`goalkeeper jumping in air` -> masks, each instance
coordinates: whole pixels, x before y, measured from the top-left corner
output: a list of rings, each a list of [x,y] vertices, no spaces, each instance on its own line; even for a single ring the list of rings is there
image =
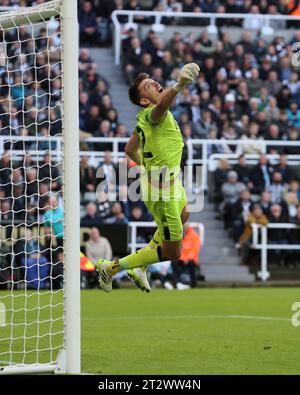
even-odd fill
[[[98,265],[100,287],[107,292],[112,292],[112,278],[119,271],[126,270],[130,279],[143,291],[150,292],[151,288],[148,282],[146,273],[148,265],[165,260],[174,260],[179,259],[181,252],[181,242],[183,235],[183,224],[188,220],[189,214],[186,206],[187,202],[185,191],[179,178],[180,165],[183,146],[183,139],[177,123],[169,109],[178,94],[190,83],[196,79],[200,69],[196,63],[188,63],[181,69],[177,83],[165,90],[159,84],[144,73],[139,74],[129,89],[129,97],[133,104],[143,107],[137,116],[137,125],[125,149],[126,154],[135,162],[141,166],[141,189],[146,206],[153,216],[158,228],[147,246],[132,254],[112,262],[104,260],[99,260]]]

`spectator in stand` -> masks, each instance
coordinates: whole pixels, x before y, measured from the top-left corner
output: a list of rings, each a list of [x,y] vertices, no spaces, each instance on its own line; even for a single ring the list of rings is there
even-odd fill
[[[111,41],[110,32],[110,27],[111,19],[110,17],[112,12],[116,7],[116,2],[112,2],[111,0],[99,0],[95,2],[94,2],[95,11],[97,16],[98,28],[100,43],[102,44],[106,44],[110,42]]]
[[[92,63],[92,64],[88,66],[84,75],[83,88],[84,88],[89,91],[92,91],[97,86],[100,79],[100,77],[103,81],[104,77],[100,76],[98,72],[97,71],[97,65],[94,63]]]
[[[256,5],[251,5],[250,10],[251,18],[248,18],[244,20],[243,24],[243,28],[247,30],[255,30],[259,31],[263,26],[264,21],[261,19],[254,16],[260,14],[260,11],[258,6]]]
[[[20,222],[24,222],[26,217],[27,211],[27,206],[23,188],[19,185],[14,185],[10,194],[9,195],[12,201],[12,205],[11,207],[13,214],[14,221],[16,225],[20,223]]]
[[[231,167],[227,159],[220,159],[216,170],[214,173],[214,199],[216,203],[221,201],[222,199],[222,192],[221,194],[222,185],[226,182],[228,173],[231,168]]]
[[[98,226],[101,222],[101,218],[98,212],[97,211],[97,207],[95,203],[91,202],[87,204],[86,209],[86,215],[83,217],[82,218],[80,223],[81,225],[81,227],[93,227]]]
[[[283,199],[287,206],[286,211],[287,209],[287,214],[288,222],[294,222],[295,218],[296,220],[298,205],[299,207],[299,200],[296,192],[287,192],[284,196],[284,198]]]
[[[290,166],[288,164],[288,160],[287,155],[283,154],[284,155],[280,155],[279,164],[275,166],[274,167],[274,171],[279,172],[281,173],[283,182],[285,183],[289,183],[294,177],[294,172]]]
[[[268,161],[266,155],[261,155],[259,159],[259,163],[255,166],[253,168],[250,173],[250,182],[253,184],[250,186],[250,190],[252,194],[256,194],[260,195],[264,190],[269,188],[271,184],[271,175],[273,171],[273,169],[268,163]]]
[[[59,173],[58,168],[58,164],[52,162],[51,153],[50,151],[46,151],[43,161],[40,163],[39,168],[38,176],[39,182],[41,182],[49,184],[50,186],[51,191],[57,191],[61,190],[61,176]]]
[[[287,107],[287,104],[291,102],[292,97],[291,93],[286,83],[283,83],[282,86],[281,90],[278,93],[276,97],[277,98],[278,106],[280,109],[285,111]]]
[[[238,160],[238,164],[234,165],[233,169],[238,175],[238,181],[243,183],[247,186],[249,186],[250,178],[250,170],[249,166],[247,166],[246,158],[244,154],[243,154],[239,156]]]
[[[22,192],[25,188],[25,176],[24,178],[21,170],[19,167],[12,169],[12,178],[10,181],[12,185],[12,189],[13,188],[16,186],[20,188]]]
[[[256,224],[264,226],[268,224],[268,219],[264,213],[263,215],[262,207],[258,204],[254,204],[246,222],[244,228],[243,232],[239,239],[239,243],[241,247],[242,257],[242,264],[250,264],[257,254],[257,250],[249,250],[252,242],[251,237],[252,239],[252,224]]]
[[[112,216],[111,216],[105,220],[106,223],[117,224],[127,224],[128,222],[128,220],[122,210],[122,207],[120,203],[118,202],[117,202],[112,205],[111,212]]]
[[[267,89],[268,91],[271,96],[275,96],[278,94],[282,87],[282,84],[280,80],[279,82],[278,73],[274,70],[273,70],[269,72],[268,77],[264,85]]]
[[[96,178],[95,169],[91,166],[89,164],[89,159],[91,159],[87,156],[83,156],[81,160],[80,167],[80,190],[83,195],[86,192],[95,192],[95,182]]]
[[[137,37],[133,37],[130,42],[130,47],[127,54],[126,53],[125,62],[125,71],[126,79],[128,84],[131,84],[134,78],[135,74],[136,74],[135,69],[141,64],[142,52],[141,40]]]
[[[103,119],[107,119],[107,115],[109,111],[113,108],[112,103],[112,102],[111,98],[109,94],[105,94],[101,96],[100,110],[100,114]]]
[[[199,255],[200,251],[201,243],[200,237],[196,231],[186,222],[183,226],[182,253],[179,260],[172,261],[173,278],[174,284],[177,289],[183,289],[185,284],[182,284],[180,280],[181,274],[187,271],[190,277],[189,287],[196,287],[197,280],[196,273],[197,267],[199,263]]]
[[[85,0],[80,8],[78,18],[79,22],[80,40],[80,44],[88,46],[93,45],[97,45],[99,42],[99,37],[97,29],[97,20],[96,15],[93,9],[92,1]]]
[[[56,196],[50,196],[48,201],[48,205],[47,210],[44,215],[43,222],[45,228],[45,232],[48,236],[48,241],[52,244],[50,239],[54,238],[58,247],[63,247],[64,225],[64,215],[63,208],[59,204]]]
[[[141,59],[141,64],[138,66],[134,75],[134,78],[136,78],[139,73],[146,73],[150,75],[154,74],[153,73],[153,66],[152,57],[150,53],[143,53]]]
[[[220,206],[221,213],[223,213],[225,224],[225,228],[228,228],[229,224],[229,216],[230,208],[237,200],[240,193],[246,189],[246,187],[244,183],[238,181],[238,176],[236,172],[232,170],[228,172],[227,178],[227,182],[223,183],[221,191],[222,191],[223,201]]]
[[[79,55],[79,60],[78,58],[79,67],[78,65],[79,71],[79,77],[83,77],[88,68],[93,64],[93,61],[91,57],[90,56],[90,52],[88,48],[80,48]]]
[[[9,151],[5,151],[2,156],[0,162],[0,180],[1,186],[3,189],[7,197],[10,196],[11,184],[10,186],[11,178],[11,171],[12,173],[11,166],[11,161],[12,159]]]
[[[249,126],[249,131],[241,136],[241,149],[244,154],[261,154],[263,149],[263,145],[258,141],[263,141],[263,137],[259,135],[259,126],[257,122],[252,121]],[[257,144],[253,144],[253,141],[257,141],[259,142]],[[250,145],[248,140],[250,140]]]
[[[280,172],[275,171],[272,175],[272,182],[268,190],[270,192],[271,196],[271,202],[280,204],[282,200],[285,189],[285,185],[283,181],[282,176]]]
[[[300,110],[297,101],[292,100],[290,103],[289,107],[290,108],[286,110],[288,117],[288,121],[290,126],[298,128],[300,127]]]
[[[288,132],[288,137],[287,141],[294,142],[298,142],[299,138],[299,134],[297,128],[291,128]],[[295,146],[292,145],[284,147],[284,152],[288,155],[299,155],[300,153],[300,148],[299,146]]]
[[[86,118],[84,121],[84,130],[87,132],[92,134],[93,135],[95,134],[98,128],[101,121],[100,112],[99,106],[95,105],[92,105],[89,110],[86,114]]]
[[[122,123],[118,123],[116,126],[115,135],[115,137],[129,137],[129,134],[127,130],[126,125]]]
[[[37,175],[37,169],[34,167],[27,169],[26,174],[26,195],[28,202],[30,202],[36,205],[40,197],[39,194],[39,187]]]
[[[289,90],[294,98],[299,98],[300,87],[300,83],[298,74],[295,72],[294,71],[291,75],[288,85]]]
[[[188,106],[187,111],[189,116],[189,120],[194,124],[196,124],[200,121],[201,117],[200,106],[200,99],[199,95],[193,95],[192,97],[191,95],[191,100]]]
[[[288,186],[288,191],[291,192],[295,192],[299,201],[300,201],[300,188],[299,181],[296,179],[292,179],[294,180],[291,180]]]
[[[107,112],[106,117],[107,115],[107,119],[110,123],[110,126],[112,131],[115,136],[116,134],[116,128],[118,124],[118,114],[116,109],[114,108],[110,108]]]
[[[199,122],[193,122],[192,124],[192,128],[193,132],[192,134],[194,138],[199,138],[203,139],[208,138],[209,132],[216,129],[216,124],[213,120],[211,112],[208,110],[203,110],[201,113],[201,118],[197,121]]]
[[[280,115],[279,113],[279,118],[276,122],[276,123],[278,126],[280,131],[281,137],[282,140],[286,140],[288,137],[289,128],[288,123],[288,118],[287,113],[281,110]],[[285,148],[286,147],[283,147],[283,152]]]
[[[233,205],[229,206],[229,227],[232,228],[232,235],[235,242],[237,242],[243,231],[246,222],[249,216],[252,205],[253,204],[249,190],[246,189],[240,193],[239,198]]]
[[[97,227],[93,227],[91,230],[89,240],[85,243],[85,247],[86,255],[91,262],[95,265],[96,265],[99,259],[112,260],[113,255],[112,252],[111,246],[107,238],[101,236],[99,229]]]
[[[267,140],[270,140],[277,141],[281,139],[280,132],[279,128],[277,124],[272,123],[269,127],[268,130],[266,137]],[[267,146],[267,153],[274,154],[281,154],[283,151],[283,146],[276,145],[274,144]]]
[[[98,287],[98,274],[95,267],[97,263],[100,258],[112,260],[112,252],[110,244],[108,240],[100,235],[100,231],[97,227],[93,227],[90,232],[89,240],[85,244],[85,250],[86,256],[81,257],[81,286],[84,288],[93,288]],[[89,266],[82,264],[85,261],[89,262]]]
[[[252,97],[249,102],[249,107],[247,112],[249,116],[251,121],[255,121],[257,118],[260,111],[259,109],[260,99],[259,99],[256,97]]]
[[[35,147],[34,148],[39,151],[55,151],[56,149],[56,143],[55,141],[51,141],[48,139],[44,140],[46,141],[38,141]],[[51,137],[50,130],[47,126],[43,126],[45,127],[41,127],[40,132],[40,136],[46,138],[47,138]]]
[[[271,19],[270,17],[270,25],[275,31],[281,29],[285,29],[286,25],[286,21],[282,19]],[[268,10],[267,14],[272,15],[278,15],[278,9],[276,4],[271,4],[268,6]]]
[[[114,203],[109,200],[109,197],[108,193],[103,190],[98,190],[98,188],[97,189],[96,196],[97,200],[96,203],[97,207],[97,211],[100,217],[101,221],[102,222],[103,222],[111,216],[111,209],[113,204]]]
[[[268,230],[268,243],[273,244],[288,244],[287,235],[287,230],[282,228],[272,228]],[[284,223],[288,220],[283,214],[282,207],[278,204],[273,204],[270,209],[269,220],[270,223],[278,223],[276,224]],[[270,259],[270,263],[274,263],[279,264],[283,263],[285,256],[284,250],[277,249],[275,250],[270,250],[270,254],[269,259]]]
[[[280,111],[277,105],[277,101],[276,98],[272,97],[269,97],[267,107],[266,105],[265,111],[267,115],[268,120],[271,122],[277,122],[279,119],[280,115]]]
[[[202,10],[202,12],[206,12],[211,13],[217,12],[216,11],[219,4],[219,1],[217,0],[207,0],[205,1],[201,0],[199,5]]]
[[[91,93],[89,99],[91,103],[91,104],[101,106],[102,102],[102,97],[105,95],[109,95],[109,85],[107,81],[105,80],[104,80],[103,76],[100,76],[101,79],[98,80],[97,85],[92,87]]]
[[[0,210],[1,216],[0,223],[3,228],[3,235],[4,239],[11,238],[13,230],[13,213],[11,207],[11,202],[9,199],[5,200],[5,196],[0,196]]]
[[[260,204],[264,214],[268,217],[269,217],[270,213],[270,209],[272,204],[271,200],[271,196],[270,192],[265,190],[261,194],[260,200]]]
[[[44,253],[45,252],[35,236],[33,236],[32,231],[27,227],[23,238],[18,239],[14,247],[14,256],[18,258],[14,261],[13,265],[17,270],[17,277],[16,279],[19,283],[19,288],[24,279],[26,283],[26,288],[41,289],[46,288],[50,269],[49,265],[47,264],[48,260]]]
[[[250,77],[246,80],[250,97],[256,97],[259,95],[259,91],[262,85],[262,81],[260,78],[259,70],[257,68],[253,68],[251,71]]]
[[[104,158],[97,172],[97,180],[102,183],[105,181],[105,189],[103,189],[107,192],[116,190],[116,185],[118,178],[118,167],[113,163],[113,159],[112,152],[107,150],[104,154]]]
[[[222,138],[220,139],[223,150],[223,153],[228,154],[238,154],[239,150],[238,145],[234,144],[228,144],[227,145],[226,140],[236,140],[238,136],[235,129],[232,125],[224,123],[224,129],[222,132]]]

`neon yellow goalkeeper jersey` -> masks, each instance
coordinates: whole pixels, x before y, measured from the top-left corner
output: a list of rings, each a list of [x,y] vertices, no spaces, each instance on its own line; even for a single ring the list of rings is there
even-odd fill
[[[153,106],[141,110],[137,115],[137,124],[134,133],[138,133],[140,141],[140,151],[144,168],[148,171],[156,167],[162,168],[166,167],[169,169],[177,169],[176,173],[179,172],[182,154],[182,150],[184,145],[182,135],[179,127],[175,119],[170,111],[168,111],[164,118],[158,124],[153,124],[150,119],[150,113]]]

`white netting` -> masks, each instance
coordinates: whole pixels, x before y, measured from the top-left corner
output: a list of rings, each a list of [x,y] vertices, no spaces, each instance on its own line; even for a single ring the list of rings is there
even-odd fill
[[[11,366],[28,364],[51,364],[55,362],[59,349],[63,348],[64,339],[63,276],[63,256],[62,157],[62,108],[61,27],[58,0],[39,7],[0,14],[0,366]]]

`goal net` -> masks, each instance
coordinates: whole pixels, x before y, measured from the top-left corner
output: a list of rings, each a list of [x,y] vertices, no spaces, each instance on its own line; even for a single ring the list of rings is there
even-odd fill
[[[11,373],[23,371],[65,371],[66,327],[65,241],[65,187],[66,173],[64,143],[66,145],[64,117],[65,108],[64,75],[69,71],[64,69],[63,24],[63,3],[59,0],[55,0],[36,6],[0,13],[0,373]],[[76,8],[76,2],[70,1]]]

